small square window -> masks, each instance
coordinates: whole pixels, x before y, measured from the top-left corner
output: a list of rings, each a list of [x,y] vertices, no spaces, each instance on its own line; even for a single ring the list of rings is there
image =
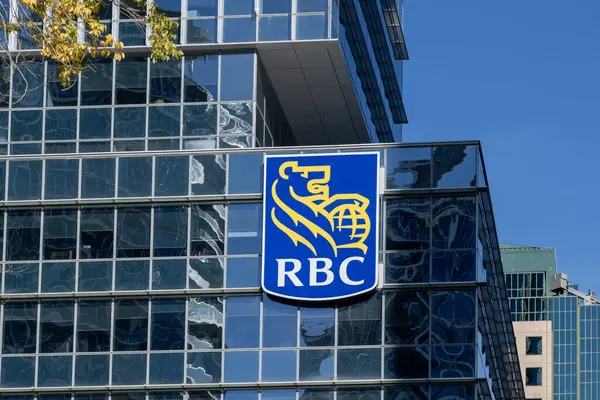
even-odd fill
[[[542,368],[537,367],[539,368],[526,368],[526,386],[541,386],[542,384]]]
[[[541,355],[542,353],[542,337],[538,336],[534,337],[527,337],[526,340],[526,355]]]

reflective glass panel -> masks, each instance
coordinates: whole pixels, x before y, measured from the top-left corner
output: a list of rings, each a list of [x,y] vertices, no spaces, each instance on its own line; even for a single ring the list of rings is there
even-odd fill
[[[193,44],[216,43],[217,37],[217,19],[191,19],[187,21],[187,43]]]
[[[386,204],[386,250],[402,250],[425,249],[430,248],[431,206],[431,202],[428,197],[417,199],[400,199],[388,200]]]
[[[44,61],[25,61],[20,69],[20,73],[13,73],[12,84],[12,107],[16,108],[23,107],[42,107],[44,99],[43,97],[44,85]]]
[[[118,210],[117,225],[117,257],[148,257],[150,254],[150,218],[151,208],[126,208]]]
[[[80,109],[80,124],[79,139],[109,139],[111,135],[111,109],[107,108],[100,108],[96,109],[93,108],[89,109]]]
[[[189,176],[189,157],[186,156],[182,157],[156,157],[155,164],[155,196],[184,196],[188,194]]]
[[[167,207],[156,207],[154,213],[154,257],[170,257],[185,256],[187,253],[188,212],[188,206],[171,206]]]
[[[55,62],[51,61],[47,63],[47,81],[46,85],[47,89],[47,107],[73,106],[77,106],[78,90],[78,80],[71,78],[68,85],[63,85],[61,82],[59,64]]]
[[[77,355],[75,361],[75,386],[104,386],[108,385],[109,377],[109,355]]]
[[[186,260],[153,260],[152,265],[152,290],[159,290],[185,289],[186,285],[186,267],[187,265]]]
[[[64,159],[60,160],[46,160],[46,166],[45,173],[46,177],[45,190],[45,199],[61,199],[78,198],[78,192],[79,160],[73,159]]]
[[[81,105],[108,105],[112,103],[112,91],[113,59],[100,59],[98,60],[94,60],[94,68],[87,68],[82,71],[81,88]]]
[[[113,158],[94,158],[90,159],[82,159],[82,183],[81,198],[110,198],[115,197],[115,168],[116,160]]]
[[[180,136],[180,106],[162,106],[160,107],[150,107],[148,111],[149,115],[148,130],[148,137],[165,137]]]
[[[259,316],[260,298],[253,296],[244,296],[240,297],[231,297],[227,298],[226,309],[226,326],[228,327],[226,331],[225,344],[225,348],[256,348],[259,344],[259,329],[260,321]]]
[[[79,302],[78,309],[77,338],[77,352],[102,352],[110,350],[111,312],[111,300],[86,300]]]
[[[55,353],[72,352],[74,348],[74,303],[65,301],[54,301],[50,302],[41,302],[40,325],[40,353]]]
[[[299,380],[304,381],[325,381],[332,380],[334,376],[334,354],[333,350],[328,349],[326,350],[300,350],[299,355]]]
[[[200,155],[192,157],[191,164],[190,175],[192,195],[208,195],[221,194],[225,193],[225,188],[226,160],[225,155],[221,154],[215,155]]]
[[[287,16],[263,16],[259,17],[259,41],[283,41],[291,39],[291,17],[286,15]],[[283,2],[280,0],[275,0],[278,2]]]
[[[221,205],[207,206],[191,205],[191,256],[202,256],[223,254],[224,224],[225,214],[226,208]]]
[[[23,264],[5,264],[5,274],[4,293],[8,294],[15,293],[33,293],[38,292],[39,264],[37,263],[31,263]]]
[[[146,383],[146,376],[147,354],[114,354],[112,361],[112,385],[140,385]]]
[[[227,18],[223,20],[223,43],[248,42],[254,42],[256,39],[256,18],[252,17],[245,17],[241,18]]]
[[[114,138],[130,138],[143,137],[145,136],[146,118],[146,107],[119,107],[114,109]]]
[[[181,87],[182,81],[181,62],[179,59],[174,61],[151,63],[150,68],[150,103],[169,103],[181,101]],[[161,0],[164,1],[174,1],[172,0]]]
[[[71,386],[72,376],[72,356],[40,356],[38,360],[38,370],[37,385],[41,387],[62,387]],[[67,400],[70,400],[70,396],[67,395]],[[43,397],[38,396],[38,400]]]
[[[430,252],[407,252],[389,253],[385,255],[385,284],[404,283],[418,283],[429,282],[430,278]]]
[[[221,56],[221,91],[220,98],[222,101],[241,100],[250,100],[254,99],[254,74],[255,54],[227,54]]]
[[[151,195],[152,187],[152,157],[126,157],[119,159],[119,197],[145,197]]]
[[[432,346],[431,351],[431,374],[432,378],[466,378],[475,376],[475,354],[473,345],[446,345],[444,346]]]
[[[217,99],[218,87],[218,55],[205,55],[203,56],[186,56],[184,66],[185,70],[184,87],[184,98],[186,102],[201,102],[214,101]]]
[[[368,388],[358,388],[338,389],[337,394],[337,400],[352,400],[356,399],[365,400],[379,400],[381,395],[380,394],[380,388]]]
[[[125,46],[141,46],[145,45],[146,41],[145,27],[142,24],[142,22],[132,21],[127,22],[119,22],[119,38]],[[117,95],[119,94],[117,91]]]
[[[234,352],[224,352],[224,359],[225,366],[224,371],[224,382],[228,383],[243,382],[257,382],[259,377],[258,371],[259,367],[259,353],[256,351],[238,351]]]
[[[12,301],[7,303],[4,307],[3,336],[3,346],[2,350],[3,354],[11,354],[36,353],[37,330],[38,304],[33,302],[24,302]]]
[[[472,343],[475,339],[475,316],[476,312],[475,297],[475,292],[471,290],[465,290],[461,291],[436,291],[432,292],[431,314],[432,322],[432,341],[436,343]]]
[[[338,350],[337,355],[337,378],[341,380],[366,379],[379,379],[381,375],[381,349],[377,348],[365,348],[363,349],[348,349]]]
[[[226,284],[228,288],[252,287],[256,287],[260,286],[260,280],[261,258],[227,258],[227,277]]]
[[[432,241],[434,248],[443,249],[476,249],[476,197],[460,197],[458,198],[445,198],[433,199],[432,217],[432,230],[433,234]]]
[[[43,249],[44,259],[49,260],[72,259],[76,259],[77,233],[77,210],[73,209],[46,209],[44,217],[44,238]]]
[[[186,382],[188,384],[200,384],[219,383],[221,380],[221,368],[222,352],[199,352],[197,353],[187,353]]]
[[[386,181],[386,189],[408,189],[427,188],[431,187],[431,148],[391,148],[387,150]]]
[[[369,299],[358,304],[348,306],[340,307],[338,317],[339,321],[338,330],[338,345],[342,346],[349,345],[373,345],[381,343],[381,299],[378,295],[374,295]]]
[[[184,299],[153,299],[152,304],[151,337],[151,350],[183,350],[185,337],[185,309],[186,305]]]
[[[2,374],[0,385],[4,388],[17,388],[34,387],[34,373],[35,357],[12,357],[8,358],[4,357],[1,364]]]
[[[148,302],[145,300],[117,300],[115,303],[114,332],[114,351],[141,351],[146,350],[147,346],[148,326]]]
[[[334,346],[335,318],[334,309],[330,308],[300,308],[300,347],[327,346]]]
[[[46,263],[42,264],[42,278],[41,291],[47,293],[72,292],[75,290],[75,263],[69,263]]]
[[[149,384],[183,384],[184,366],[184,353],[168,353],[152,354],[151,352],[150,359],[150,369]]]
[[[254,0],[224,0],[224,15],[249,15],[255,13],[254,4]]]
[[[218,0],[188,0],[187,5],[188,17],[204,17],[209,16],[216,17],[218,14]]]
[[[328,0],[297,0],[297,12],[328,12]]]
[[[323,14],[321,15],[298,15],[296,21],[297,26],[296,29],[296,40],[309,40],[326,39],[328,36],[328,25],[327,14]]]
[[[32,161],[9,161],[9,168],[8,195],[8,200],[37,200],[41,199],[42,167],[42,160],[34,160]]]
[[[200,350],[222,349],[223,319],[223,299],[214,297],[200,297],[198,298],[190,298],[188,301],[187,319],[188,323],[187,342],[187,349]]]
[[[297,347],[297,307],[287,305],[271,300],[265,295],[263,298],[263,327],[269,327],[263,330],[263,334],[262,347]]]
[[[296,381],[296,351],[263,351],[262,356],[262,382],[271,382]],[[291,391],[293,395],[292,399],[295,399],[295,390]],[[262,398],[265,398],[265,392],[264,390]],[[276,397],[267,397],[271,399]],[[283,397],[278,397],[276,398],[280,399]]]
[[[40,258],[40,211],[12,211],[7,214],[7,222],[6,257],[7,261],[32,260],[36,260]]]
[[[126,261],[116,261],[115,278],[115,290],[122,290],[126,291],[139,290],[149,290],[149,261],[145,260],[130,260]]]
[[[142,104],[146,103],[146,89],[147,67],[147,61],[145,58],[133,57],[129,57],[116,64],[116,104]],[[121,23],[120,28],[125,24]]]
[[[444,252],[434,252],[432,258],[432,281],[437,282],[450,282],[471,281],[475,281],[476,277],[476,253],[473,251],[446,251]]]
[[[183,136],[212,136],[217,134],[217,127],[218,123],[217,118],[217,106],[214,104],[204,104],[200,105],[185,105],[183,113]]]
[[[477,154],[476,147],[464,145],[454,145],[452,146],[443,146],[433,147],[433,186],[440,188],[456,188],[476,186],[476,158]]]
[[[385,314],[386,318],[385,329],[385,336],[386,344],[418,344],[427,343],[429,339],[429,292],[425,291],[410,291],[389,292],[385,293]]]
[[[77,109],[46,109],[45,132],[44,136],[45,140],[71,140],[76,139],[77,131]]]
[[[110,208],[101,208],[99,209],[82,209],[80,220],[80,258],[84,259],[93,258],[113,258],[114,236],[114,209]]]
[[[261,14],[266,14],[291,13],[291,0],[258,0],[259,9]]]
[[[262,204],[231,204],[228,208],[228,230],[227,253],[231,255],[236,254],[257,254],[261,252],[262,238],[261,234],[262,226]]]
[[[228,193],[233,194],[261,193],[262,167],[264,154],[260,153],[253,153],[251,154],[229,154],[229,172]]]
[[[192,289],[200,289],[221,288],[223,287],[224,271],[224,266],[225,260],[222,258],[201,258],[197,259],[190,259],[188,266],[189,288]]]

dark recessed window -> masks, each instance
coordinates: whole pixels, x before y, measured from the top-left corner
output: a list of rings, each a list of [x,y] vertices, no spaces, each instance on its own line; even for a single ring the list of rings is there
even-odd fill
[[[542,368],[537,367],[535,368],[526,368],[526,385],[529,386],[541,386],[542,384]]]
[[[526,337],[526,355],[541,355],[543,350],[542,349],[542,337],[540,336],[537,336],[533,337]]]

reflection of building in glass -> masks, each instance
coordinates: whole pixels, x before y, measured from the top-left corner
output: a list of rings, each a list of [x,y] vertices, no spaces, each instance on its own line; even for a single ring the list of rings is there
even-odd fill
[[[406,122],[401,89],[401,63],[408,57],[402,31],[402,2],[394,0],[154,0],[158,7],[180,23],[179,38],[184,59],[151,64],[145,28],[116,4],[101,11],[113,35],[125,42],[126,57],[122,62],[97,61],[66,89],[58,84],[55,65],[30,58],[22,69],[0,70],[0,261],[3,265],[0,286],[0,388],[6,395],[38,400],[48,397],[135,400],[216,399],[340,399],[524,399],[522,382],[506,298],[493,215],[478,142],[400,146],[401,126]],[[374,293],[349,301],[316,306],[279,302],[261,291],[263,159],[265,152],[281,153],[359,151],[367,149],[381,152],[382,192],[380,233],[381,285]],[[31,45],[24,37],[10,45]]]

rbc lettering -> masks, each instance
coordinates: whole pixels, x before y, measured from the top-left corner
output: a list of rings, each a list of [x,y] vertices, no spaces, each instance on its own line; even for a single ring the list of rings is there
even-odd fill
[[[333,262],[330,258],[308,258],[309,278],[308,286],[314,287],[317,286],[327,286],[333,284],[336,278],[335,274],[332,270]],[[277,263],[277,277],[278,287],[285,287],[287,280],[297,287],[301,287],[305,284],[298,278],[297,274],[302,270],[303,266],[301,260],[289,258],[291,259],[276,259]],[[350,279],[348,275],[348,269],[350,264],[354,262],[362,264],[364,261],[364,257],[349,257],[342,261],[339,267],[339,277],[344,284],[351,286],[356,286],[364,284],[364,279],[359,281]],[[289,264],[293,267],[291,269],[287,268]]]

